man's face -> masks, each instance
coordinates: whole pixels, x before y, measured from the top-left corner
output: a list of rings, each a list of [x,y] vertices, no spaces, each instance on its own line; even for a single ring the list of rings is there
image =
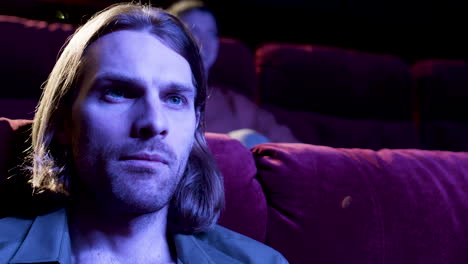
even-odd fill
[[[74,163],[82,192],[96,199],[99,206],[134,213],[147,213],[156,211],[167,206],[186,167],[188,157],[192,147],[198,118],[194,106],[196,91],[192,82],[192,73],[188,62],[181,56],[166,46],[154,36],[147,32],[123,30],[111,33],[100,38],[88,47],[85,56],[85,70],[82,83],[72,109],[71,127],[66,132],[72,144]]]
[[[219,44],[218,33],[217,27],[215,19],[211,13],[203,11],[197,10],[193,10],[181,16],[181,20],[184,22],[198,42],[201,54],[204,64],[206,72],[210,71],[209,70],[216,60],[218,53]]]

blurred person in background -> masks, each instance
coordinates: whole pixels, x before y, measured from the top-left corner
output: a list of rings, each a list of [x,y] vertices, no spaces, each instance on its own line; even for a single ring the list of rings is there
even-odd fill
[[[242,142],[245,146],[249,148],[257,144],[269,142],[283,142],[294,143],[299,142],[287,126],[279,124],[273,114],[257,105],[245,96],[230,89],[226,89],[219,87],[210,87],[211,89],[208,101],[206,107],[206,132],[225,133]],[[181,19],[185,24],[199,44],[206,75],[207,75],[217,59],[219,47],[219,41],[217,23],[214,14],[203,2],[195,0],[178,1],[168,8],[168,12],[173,14]]]

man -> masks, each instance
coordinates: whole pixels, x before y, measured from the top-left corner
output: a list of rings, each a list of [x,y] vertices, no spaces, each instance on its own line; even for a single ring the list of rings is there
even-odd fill
[[[230,136],[240,140],[246,147],[251,147],[260,143],[271,142],[282,142],[297,143],[299,141],[288,127],[277,122],[275,116],[270,112],[260,107],[245,96],[230,89],[226,89],[219,87],[213,87],[206,106],[206,128],[208,132],[224,133],[228,133]],[[219,45],[218,30],[216,20],[212,12],[205,6],[203,2],[196,0],[184,0],[174,4],[168,8],[168,11],[180,18],[187,26],[196,39],[200,47],[202,60],[207,75],[217,59]]]
[[[117,4],[99,13],[76,32],[63,51],[49,77],[34,120],[32,135],[32,185],[39,191],[53,192],[67,197],[64,207],[30,219],[10,217],[0,220],[0,263],[41,263],[48,262],[71,263],[286,263],[285,259],[277,252],[255,241],[215,225],[224,203],[222,179],[208,151],[204,137],[204,107],[206,96],[206,84],[201,59],[196,45],[177,19],[160,10],[133,4]]]

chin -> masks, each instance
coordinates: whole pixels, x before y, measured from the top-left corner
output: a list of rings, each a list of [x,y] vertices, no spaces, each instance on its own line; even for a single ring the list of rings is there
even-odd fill
[[[153,213],[160,212],[168,207],[168,203],[163,206],[154,204],[142,203],[136,202],[138,203],[127,203],[123,211],[127,212],[127,213],[139,215],[149,214]]]
[[[148,199],[148,197],[145,199],[141,197],[131,197],[123,200],[119,199],[113,202],[113,207],[115,211],[119,211],[123,213],[140,215],[144,214],[148,214],[158,212],[164,209],[169,206],[170,200],[161,201],[161,199]]]
[[[134,188],[138,186],[133,185],[129,186],[127,185],[125,186],[120,186],[121,188],[114,189],[113,194],[115,198],[116,202],[115,203],[119,208],[115,209],[133,213],[144,214],[157,212],[168,206],[172,198],[175,191],[175,185],[165,186],[147,186],[137,185],[143,188]]]

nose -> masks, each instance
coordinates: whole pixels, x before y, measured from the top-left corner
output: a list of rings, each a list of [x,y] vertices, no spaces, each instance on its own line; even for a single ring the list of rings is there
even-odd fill
[[[132,137],[137,138],[145,139],[149,139],[155,137],[165,138],[168,133],[168,122],[167,117],[162,105],[157,99],[151,98],[142,98],[132,107],[134,113],[135,119],[133,123],[132,130]]]

